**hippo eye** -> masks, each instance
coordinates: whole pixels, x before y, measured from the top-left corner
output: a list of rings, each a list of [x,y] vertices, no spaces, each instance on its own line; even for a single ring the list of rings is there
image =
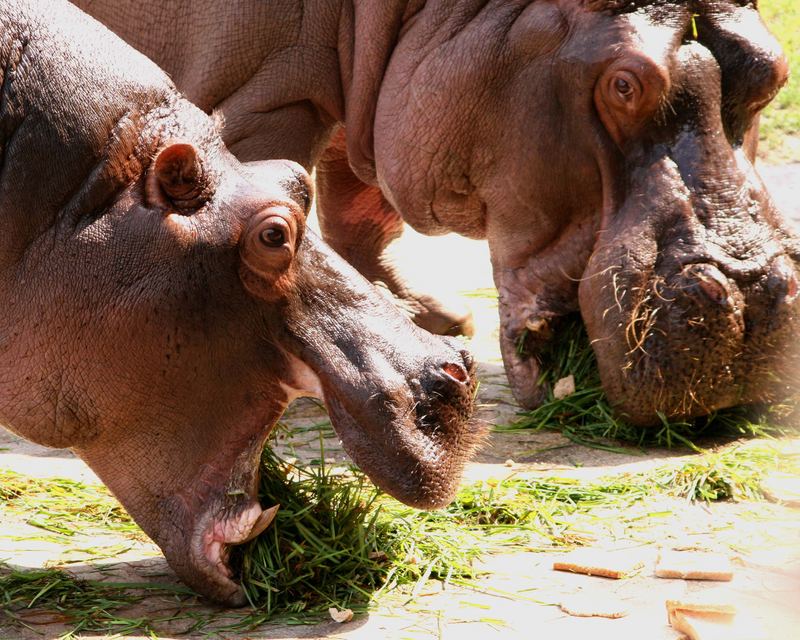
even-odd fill
[[[295,255],[298,232],[297,216],[288,208],[275,206],[255,214],[251,219],[240,240],[240,254],[247,273],[245,277],[251,283],[257,280],[262,284],[255,286],[261,296],[265,295],[266,282],[270,282],[288,269]]]
[[[619,95],[625,99],[629,99],[633,93],[633,89],[629,83],[625,79],[621,78],[616,78],[614,85],[615,89]]]
[[[636,100],[641,90],[641,86],[634,74],[628,71],[619,71],[612,77],[611,86],[613,90],[614,98],[624,104],[630,104]]]
[[[285,244],[286,240],[286,232],[280,225],[275,224],[261,231],[259,236],[262,243],[267,246],[273,248],[279,248]]]

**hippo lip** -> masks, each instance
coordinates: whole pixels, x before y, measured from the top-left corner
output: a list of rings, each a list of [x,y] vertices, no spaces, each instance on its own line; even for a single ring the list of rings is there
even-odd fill
[[[191,545],[191,559],[193,564],[213,586],[217,599],[235,606],[245,604],[245,596],[242,588],[234,579],[234,573],[229,564],[231,547],[249,542],[265,531],[273,521],[279,508],[279,504],[263,510],[254,499],[249,499],[244,508],[221,516],[216,509],[209,509],[201,519],[195,530]]]

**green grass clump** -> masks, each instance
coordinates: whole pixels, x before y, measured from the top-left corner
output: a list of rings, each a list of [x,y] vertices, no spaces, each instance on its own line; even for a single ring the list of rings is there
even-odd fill
[[[95,631],[125,635],[135,632],[147,633],[156,638],[152,625],[154,621],[146,617],[131,618],[119,615],[119,611],[139,603],[145,598],[147,592],[158,591],[170,594],[192,593],[187,589],[178,586],[151,584],[105,583],[82,580],[58,569],[25,570],[13,569],[0,561],[0,622],[7,622],[15,626],[58,624],[71,628],[61,638],[72,638],[83,631]]]
[[[800,137],[800,4],[795,0],[760,0],[759,9],[765,22],[781,44],[788,59],[792,75],[788,83],[764,112],[760,123],[760,154],[773,161],[800,161],[800,142],[796,138],[793,145],[786,142],[788,137]]]
[[[575,316],[565,320],[558,333],[558,339],[552,341],[550,350],[543,355],[543,361],[549,364],[539,380],[551,389],[545,402],[534,410],[521,412],[519,419],[509,425],[499,426],[498,430],[531,429],[556,429],[575,443],[611,451],[621,450],[610,441],[614,440],[641,446],[685,446],[696,449],[695,441],[704,435],[719,438],[779,435],[789,431],[788,423],[795,410],[793,401],[760,407],[736,407],[715,412],[707,416],[690,420],[670,421],[664,418],[659,428],[645,429],[630,424],[614,413],[602,389],[598,367],[584,326],[579,317]],[[576,391],[561,400],[553,397],[552,389],[558,380],[569,375],[574,375]]]
[[[778,471],[800,475],[800,461],[797,456],[783,455],[777,447],[763,446],[739,446],[716,453],[708,453],[675,467],[669,466],[658,469],[643,480],[653,482],[664,491],[672,495],[693,500],[710,502],[726,500],[760,500],[764,497],[761,487],[762,480],[771,472]]]
[[[86,484],[63,478],[33,478],[7,470],[0,470],[0,499],[6,506],[26,515],[26,523],[62,536],[71,537],[78,533],[85,532],[85,527],[89,526],[114,531],[132,539],[147,540],[145,535],[115,498],[103,486]]]
[[[328,468],[323,464],[301,467],[283,461],[268,448],[264,452],[261,465],[260,499],[264,505],[281,504],[270,528],[257,539],[234,550],[234,563],[239,565],[248,600],[262,613],[264,621],[274,616],[299,613],[322,614],[330,607],[362,609],[379,590],[426,581],[429,577],[442,578],[454,571],[460,576],[472,575],[471,559],[478,554],[477,548],[464,550],[460,545],[461,536],[452,528],[442,535],[442,515],[420,512],[382,496],[360,471]]]

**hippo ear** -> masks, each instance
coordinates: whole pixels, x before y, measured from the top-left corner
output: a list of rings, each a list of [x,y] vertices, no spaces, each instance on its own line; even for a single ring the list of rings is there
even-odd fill
[[[153,204],[186,210],[199,208],[210,198],[211,192],[209,181],[195,147],[187,143],[173,143],[159,152],[155,159],[147,185],[148,200]]]

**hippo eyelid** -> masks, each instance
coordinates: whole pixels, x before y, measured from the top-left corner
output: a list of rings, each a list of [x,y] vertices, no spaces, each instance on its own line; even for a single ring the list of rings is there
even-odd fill
[[[267,282],[273,280],[289,269],[295,254],[299,231],[297,219],[290,209],[283,207],[271,207],[257,212],[249,222],[240,241],[240,254],[247,271],[252,275],[256,275],[260,278],[267,278],[258,286],[259,291]]]
[[[269,216],[260,226],[258,237],[262,245],[268,249],[279,249],[288,244],[292,244],[292,231],[289,225],[282,216]]]

